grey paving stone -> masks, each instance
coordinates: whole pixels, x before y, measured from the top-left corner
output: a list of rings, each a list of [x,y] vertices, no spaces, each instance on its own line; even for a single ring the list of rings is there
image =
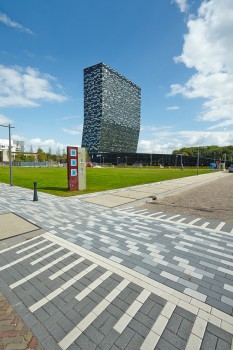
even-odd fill
[[[232,310],[233,310],[231,306],[227,305],[222,302],[217,300],[210,297],[207,297],[206,302],[206,304],[210,305],[230,315],[232,315]]]
[[[183,319],[180,325],[179,329],[177,333],[177,335],[183,339],[187,342],[187,341],[189,337],[193,326],[193,322],[188,321],[187,319]]]
[[[98,330],[92,325],[90,325],[84,332],[88,338],[92,339],[95,343],[97,347],[98,346],[100,342],[104,339],[105,336],[104,333],[103,333]]]
[[[166,278],[159,275],[159,274],[152,272],[150,272],[148,276],[148,277],[153,278],[151,279],[158,281],[156,282],[164,283],[166,280]]]
[[[127,348],[125,349],[129,350],[133,350],[140,349],[140,347],[142,344],[144,340],[145,339],[138,334],[134,334],[134,335],[131,339],[129,343],[127,344]]]
[[[224,341],[225,340],[219,339],[218,340],[216,350],[231,350],[231,344]]]
[[[114,330],[110,331],[107,335],[102,341],[99,345],[100,350],[109,350],[113,345],[119,337],[119,334],[113,329]]]
[[[59,319],[65,315],[60,311],[59,310],[48,319],[44,322],[44,326],[47,328],[48,328],[54,324],[54,323],[58,322]]]
[[[139,293],[132,290],[130,292],[124,300],[127,304],[131,305],[133,302],[134,301],[135,301],[139,294]]]
[[[165,306],[165,305],[167,302],[168,301],[159,296],[153,293],[151,293],[149,297],[149,299],[156,303],[160,304],[161,306]]]
[[[149,311],[148,316],[150,318],[155,321],[157,319],[161,312],[163,308],[163,306],[161,304],[155,303],[151,310]]]
[[[221,294],[217,293],[212,290],[206,289],[208,288],[204,288],[201,286],[199,286],[197,290],[199,292],[210,297],[220,301],[221,299]]]
[[[177,333],[181,323],[183,319],[182,317],[174,312],[173,313],[171,317],[168,322],[167,327],[171,332],[176,334]]]
[[[198,286],[199,288],[198,284],[194,283],[193,283],[182,278],[179,278],[178,283],[182,284],[182,285],[194,290],[198,290]]]
[[[150,329],[146,326],[140,322],[139,321],[138,322],[135,318],[131,320],[127,328],[126,329],[129,327],[132,330],[136,333],[142,336],[143,337],[144,337],[148,334]]]
[[[127,349],[128,345],[128,344],[135,334],[135,332],[131,329],[127,327],[119,336],[115,343],[121,350]]]
[[[66,332],[64,330],[58,323],[55,323],[48,328],[48,330],[51,335],[57,342],[58,343],[66,336]]]
[[[99,330],[103,335],[107,335],[114,326],[118,320],[115,316],[111,315],[110,316],[106,321],[105,321],[101,327],[99,327]]]
[[[34,325],[36,326],[31,327],[31,330],[34,336],[37,337],[39,342],[42,343],[42,341],[48,337],[49,335],[48,331],[47,330],[43,325],[38,323],[38,324]]]
[[[114,316],[118,319],[124,314],[124,311],[123,311],[114,305],[112,304],[110,304],[106,309],[110,314]]]
[[[185,350],[186,345],[186,341],[177,335],[171,332],[171,331],[167,329],[166,328],[162,334],[162,338],[166,340],[168,342],[176,347],[180,350]]]
[[[202,341],[200,350],[212,350],[216,348],[216,346],[218,338],[214,335],[211,333],[207,331],[205,333]]]
[[[166,279],[164,283],[167,286],[181,292],[184,292],[185,288],[185,286],[180,284],[176,282],[174,282],[170,280]]]
[[[66,316],[64,316],[60,318],[57,322],[65,332],[66,334],[70,332],[70,331],[77,325],[70,321],[70,319]]]
[[[191,322],[194,323],[194,322],[196,318],[196,316],[190,312],[178,306],[177,306],[174,311],[175,313],[184,318],[185,318]]]
[[[149,328],[151,328],[155,322],[156,318],[155,314],[153,315],[154,317],[153,319],[149,317],[142,313],[143,312],[138,311],[135,316],[134,319],[140,322],[144,325]],[[158,317],[160,313],[158,310],[157,317]]]
[[[172,344],[166,341],[165,339],[161,337],[155,348],[155,350],[180,350]]]
[[[140,313],[141,312],[146,315],[148,315],[148,314],[151,310],[152,308],[155,304],[155,302],[148,298],[142,305],[140,309]]]
[[[232,341],[232,335],[229,333],[214,325],[210,323],[208,323],[206,328],[206,332],[207,331],[219,338],[220,338],[225,341],[229,343],[233,342]]]
[[[82,333],[75,342],[75,346],[76,344],[80,349],[85,350],[95,350],[96,348],[95,342],[84,333]]]
[[[40,341],[41,345],[45,348],[43,349],[54,350],[60,350],[60,346],[57,343],[52,336],[48,335],[45,339]]]
[[[49,313],[48,313],[43,309],[41,308],[37,310],[34,313],[35,317],[42,323],[43,323],[47,320],[48,320],[50,316]]]
[[[114,304],[112,305],[114,305],[123,311],[127,310],[127,309],[129,306],[129,304],[122,300],[118,297],[114,299],[112,303]]]

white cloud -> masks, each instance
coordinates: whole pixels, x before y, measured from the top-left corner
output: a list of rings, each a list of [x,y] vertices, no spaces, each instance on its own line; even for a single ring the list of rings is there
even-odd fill
[[[176,132],[174,131],[154,132],[154,138],[150,140],[146,140],[143,138],[139,139],[138,152],[155,153],[172,153],[173,150],[178,149],[184,147],[207,146],[212,145],[225,146],[233,144],[233,131],[229,132],[225,132],[201,131],[191,131],[188,130]]]
[[[39,106],[40,101],[59,102],[67,101],[67,97],[52,90],[57,89],[56,78],[53,77],[47,74],[40,73],[39,70],[29,67],[24,68],[16,66],[12,67],[7,67],[0,64],[0,107],[32,107]]]
[[[75,126],[70,129],[64,128],[61,129],[64,133],[72,135],[81,135],[83,130],[83,125],[81,124],[76,126]]]
[[[78,119],[81,117],[77,115],[78,116],[73,115],[75,116],[68,116],[59,118],[56,120],[65,120],[74,119]]]
[[[181,108],[178,106],[169,106],[165,109],[170,110],[177,110]]]
[[[12,120],[5,116],[1,114],[0,115],[0,124],[3,125],[7,125],[12,123]]]
[[[12,20],[5,14],[1,12],[0,13],[0,23],[2,23],[9,27],[15,28],[19,30],[28,34],[34,35],[32,34],[34,34],[31,30],[16,22]]]
[[[213,122],[219,120],[223,120],[218,127],[230,126],[233,119],[233,51],[230,49],[233,41],[233,0],[204,0],[201,5],[195,18],[193,15],[187,22],[188,32],[185,36],[184,41],[183,51],[180,56],[175,58],[175,61],[184,63],[189,68],[194,68],[196,72],[184,85],[178,84],[171,85],[171,95],[175,95],[180,94],[190,99],[199,98],[204,98],[203,109],[198,118],[202,121]]]
[[[181,12],[186,12],[188,8],[188,4],[187,0],[173,0],[172,2],[177,4]]]
[[[39,147],[43,149],[43,151],[48,152],[49,148],[51,148],[54,153],[59,149],[62,151],[65,147],[66,150],[66,145],[63,144],[55,141],[54,139],[49,139],[43,140],[40,138],[32,138],[34,139],[25,140],[25,148],[29,151],[32,146],[33,150],[33,151],[37,151],[37,150]]]

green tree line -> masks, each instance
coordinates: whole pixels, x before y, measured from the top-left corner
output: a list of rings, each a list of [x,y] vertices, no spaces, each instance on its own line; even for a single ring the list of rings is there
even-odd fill
[[[18,152],[15,154],[14,161],[18,162],[25,161],[32,162],[36,160],[39,162],[65,162],[67,158],[67,156],[64,149],[62,153],[61,153],[59,149],[57,150],[56,154],[53,154],[50,148],[48,151],[48,152],[43,151],[43,149],[39,147],[36,153],[35,151],[35,154],[31,148],[30,152]]]
[[[233,145],[220,147],[220,146],[213,145],[211,146],[189,147],[185,147],[178,150],[174,150],[172,154],[181,154],[185,156],[197,156],[198,150],[199,147],[199,152],[200,156],[206,158],[210,158],[214,160],[224,160],[233,161]]]

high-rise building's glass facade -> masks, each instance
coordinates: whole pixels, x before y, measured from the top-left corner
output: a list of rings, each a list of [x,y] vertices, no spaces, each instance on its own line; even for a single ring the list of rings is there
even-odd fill
[[[135,84],[103,63],[84,69],[84,121],[82,141],[82,147],[86,147],[91,152],[137,152],[137,147],[140,128],[140,116],[141,94],[141,89]]]

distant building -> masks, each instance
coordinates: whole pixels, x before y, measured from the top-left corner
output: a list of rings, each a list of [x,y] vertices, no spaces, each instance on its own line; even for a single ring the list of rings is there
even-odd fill
[[[9,140],[7,139],[0,139],[0,162],[9,161]],[[14,155],[18,152],[24,152],[24,141],[11,140],[11,148],[12,156],[14,159]]]
[[[86,147],[91,152],[136,152],[137,148],[140,129],[141,88],[103,63],[99,63],[84,70],[84,122],[82,140],[82,147]]]

